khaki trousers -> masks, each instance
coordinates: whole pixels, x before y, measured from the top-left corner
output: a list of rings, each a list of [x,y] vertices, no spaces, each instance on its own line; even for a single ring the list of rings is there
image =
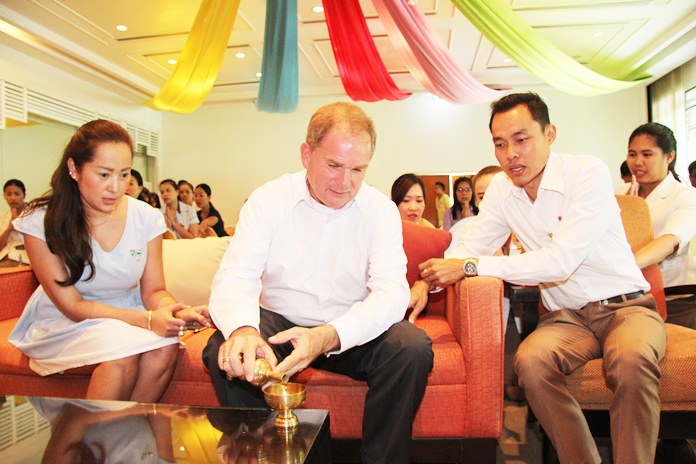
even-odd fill
[[[659,426],[660,400],[658,395],[660,372],[658,364],[664,355],[666,342],[665,326],[655,309],[653,296],[647,295],[631,301],[603,306],[596,302],[590,303],[580,310],[557,310],[543,316],[538,326],[520,345],[514,360],[514,366],[530,406],[556,449],[562,464],[588,463],[595,464],[600,463],[599,453],[578,402],[569,394],[564,377],[591,359],[602,357],[608,386],[614,394],[610,407],[611,433],[614,464],[653,464]]]

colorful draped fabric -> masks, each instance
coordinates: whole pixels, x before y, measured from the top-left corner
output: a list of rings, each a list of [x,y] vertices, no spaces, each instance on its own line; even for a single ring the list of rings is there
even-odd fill
[[[493,44],[528,71],[553,86],[567,93],[579,96],[589,96],[605,94],[625,89],[637,84],[641,81],[625,81],[613,79],[597,73],[578,63],[553,45],[510,9],[503,0],[451,0],[455,5]],[[634,69],[621,69],[621,63],[614,69],[616,75],[629,76]]]
[[[181,113],[190,113],[201,105],[214,85],[227,45],[236,16],[240,0],[203,0],[176,66],[171,76],[151,102],[156,109],[168,110]]]
[[[410,0],[372,0],[394,46],[411,73],[422,86],[434,95],[454,103],[482,103],[491,101],[501,97],[503,93],[486,87],[457,65],[448,50],[430,26],[418,4]]]
[[[297,0],[267,0],[264,45],[262,63],[262,72],[256,105],[257,109],[272,113],[285,113],[294,111],[298,104],[298,35],[297,12]]]
[[[391,78],[378,53],[371,34],[366,24],[364,16],[358,0],[323,0],[324,11],[331,42],[338,69],[345,91],[351,99],[357,101],[402,100],[410,95],[397,87]]]

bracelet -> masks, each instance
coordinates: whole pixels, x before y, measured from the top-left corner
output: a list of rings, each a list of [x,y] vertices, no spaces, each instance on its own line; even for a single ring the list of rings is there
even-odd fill
[[[148,310],[147,323],[147,330],[152,330],[151,321],[152,323],[152,310]]]

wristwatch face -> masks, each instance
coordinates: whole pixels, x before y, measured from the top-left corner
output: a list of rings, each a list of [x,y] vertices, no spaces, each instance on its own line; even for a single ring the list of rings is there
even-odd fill
[[[464,267],[464,271],[466,275],[475,275],[477,271],[477,267],[475,261],[471,260],[465,263]]]

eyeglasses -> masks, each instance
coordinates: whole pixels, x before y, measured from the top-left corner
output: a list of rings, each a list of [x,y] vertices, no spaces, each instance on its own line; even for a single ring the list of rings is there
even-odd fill
[[[471,188],[467,187],[460,187],[455,190],[459,193],[469,193],[473,190]]]

